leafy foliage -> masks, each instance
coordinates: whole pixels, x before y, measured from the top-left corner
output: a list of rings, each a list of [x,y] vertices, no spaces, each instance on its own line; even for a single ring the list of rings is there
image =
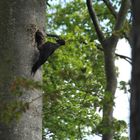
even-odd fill
[[[83,44],[79,42],[82,41],[77,39],[72,41],[71,40],[71,34],[69,33],[66,39],[67,41],[67,45],[58,50],[49,60],[48,63],[44,67],[44,83],[46,84],[44,104],[44,116],[46,121],[44,121],[44,127],[48,128],[54,134],[52,137],[60,139],[69,138],[74,139],[82,137],[89,132],[85,129],[86,127],[91,129],[90,133],[96,132],[96,126],[100,121],[100,116],[96,113],[96,109],[100,109],[100,103],[104,87],[104,81],[102,78],[104,75],[103,71],[103,67],[101,68],[97,63],[99,60],[102,64],[102,56],[99,52],[95,47],[93,41],[89,44]],[[96,59],[98,61],[92,61]],[[96,68],[99,70],[97,72]]]
[[[100,132],[102,125],[100,111],[102,110],[105,87],[104,63],[103,58],[103,53],[98,50],[96,46],[99,45],[97,39],[94,29],[89,17],[86,6],[83,0],[76,0],[69,2],[65,5],[55,5],[54,7],[49,9],[47,16],[48,20],[47,28],[49,32],[62,34],[66,41],[66,45],[57,50],[44,66],[43,82],[44,96],[44,119],[43,123],[44,133],[44,138],[59,140],[71,139],[72,140],[81,139],[88,135],[92,135],[96,134],[100,135]],[[114,20],[105,6],[102,2],[95,1],[95,7],[98,12],[100,16],[99,21],[105,21],[100,23],[103,24],[102,28],[108,37],[114,24]],[[123,140],[127,139],[121,135],[124,131],[125,133],[126,126],[125,122],[120,123],[121,121],[114,120],[114,139],[119,140]],[[108,99],[109,101],[111,97],[109,95]],[[105,131],[106,128],[102,128]]]

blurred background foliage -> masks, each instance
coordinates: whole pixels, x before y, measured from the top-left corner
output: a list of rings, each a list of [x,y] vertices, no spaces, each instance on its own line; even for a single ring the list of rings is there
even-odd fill
[[[43,128],[44,132],[43,135],[43,139],[56,140],[79,140],[86,139],[86,136],[93,135],[100,135],[100,130],[106,128],[102,128],[101,122],[101,118],[104,92],[105,88],[104,57],[102,52],[97,48],[101,46],[98,41],[85,4],[84,0],[72,0],[68,2],[58,2],[48,1],[49,5],[47,8],[47,22],[47,33],[59,34],[66,41],[66,45],[60,48],[51,56],[43,67],[43,79],[44,101],[43,116],[44,114]],[[102,29],[108,37],[113,26],[114,21],[111,15],[108,10],[105,6],[102,1],[95,1],[94,5],[102,25]],[[122,135],[126,132],[126,124],[123,120],[118,122],[115,118],[114,121],[114,131],[115,129],[114,138],[116,140],[125,140],[128,138]],[[48,41],[53,39],[47,38]],[[115,0],[114,2],[119,5]]]

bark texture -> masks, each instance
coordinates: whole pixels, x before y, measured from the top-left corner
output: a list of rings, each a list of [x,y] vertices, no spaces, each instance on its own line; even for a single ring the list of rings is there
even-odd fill
[[[35,54],[38,51],[35,47],[34,36],[36,28],[43,30],[45,21],[45,1],[43,0],[0,0],[0,58],[0,98],[6,103],[10,102],[15,99],[11,91],[11,86],[16,78],[21,77],[41,81],[41,72],[37,73],[34,78],[31,75],[31,68],[34,62],[33,61]],[[21,117],[16,121],[6,124],[0,120],[0,140],[42,140],[42,99],[38,97],[38,100],[36,100],[30,104],[28,110],[22,113]],[[41,92],[37,90],[28,90],[24,89],[21,97],[19,98],[24,102],[31,102],[35,98],[41,95]],[[0,112],[2,115],[4,109],[1,109]]]
[[[140,20],[139,13],[140,15],[140,10],[139,5],[140,7],[140,1],[138,0],[131,0],[132,4],[133,23],[132,30],[132,71],[131,88],[131,92],[130,109],[130,113],[131,111],[130,118],[130,139],[133,140],[139,140],[140,138]]]

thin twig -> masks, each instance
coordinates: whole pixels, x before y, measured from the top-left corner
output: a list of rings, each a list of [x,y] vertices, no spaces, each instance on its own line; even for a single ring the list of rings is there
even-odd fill
[[[130,57],[116,53],[115,52],[115,56],[116,56],[127,61],[128,63],[132,64],[132,59]],[[97,46],[97,49],[103,51],[104,51],[103,48]]]
[[[116,56],[121,58],[122,59],[123,59],[130,63],[131,65],[132,63],[132,59],[127,56],[123,55],[122,55],[115,53]]]

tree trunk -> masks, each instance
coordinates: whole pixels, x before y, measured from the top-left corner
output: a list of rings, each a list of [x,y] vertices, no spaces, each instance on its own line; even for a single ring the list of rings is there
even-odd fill
[[[114,98],[117,86],[117,79],[115,65],[115,50],[117,42],[117,40],[107,40],[104,45],[104,57],[105,65],[106,81],[106,86],[104,98],[103,105],[103,133],[102,140],[113,140],[113,114]]]
[[[133,18],[132,35],[132,71],[131,88],[131,92],[130,109],[130,113],[131,111],[130,118],[130,139],[133,140],[139,140],[140,138],[140,20],[139,13],[140,15],[140,10],[139,5],[140,7],[140,1],[138,0],[133,1],[131,0],[132,2],[132,10]]]
[[[101,27],[99,23],[97,15],[92,5],[92,0],[86,0],[86,2],[89,14],[91,18],[100,43],[101,43],[102,47],[102,50],[104,50],[105,71],[106,77],[106,86],[105,93],[103,101],[103,118],[101,127],[102,139],[103,140],[113,140],[113,109],[115,92],[117,87],[117,79],[115,67],[115,51],[116,47],[119,37],[116,33],[116,35],[113,33],[120,31],[123,26],[127,12],[128,8],[129,8],[129,4],[128,0],[122,0],[121,2],[121,6],[118,13],[116,13],[114,8],[113,11],[115,14],[116,18],[116,22],[115,23],[114,28],[112,31],[112,35],[108,38],[105,37]],[[108,3],[108,2],[103,1],[106,3],[104,4]],[[106,5],[108,8],[108,4]],[[110,5],[111,3],[109,1]],[[109,9],[110,11],[110,6]],[[112,13],[112,10],[111,11]]]
[[[45,20],[45,0],[0,0],[0,59],[0,100],[1,104],[0,109],[0,140],[42,140],[42,99],[40,98],[33,100],[42,94],[39,90],[22,88],[22,96],[18,97],[19,103],[20,101],[24,102],[31,102],[26,110],[22,111],[20,116],[18,120],[11,118],[12,121],[6,123],[4,120],[10,116],[16,116],[15,111],[12,112],[14,102],[17,98],[11,91],[12,86],[17,78],[23,77],[26,79],[33,79],[41,82],[42,77],[40,72],[37,73],[34,78],[31,75],[31,68],[33,64],[33,60],[37,51],[35,46],[34,35],[37,28],[42,29],[43,31]],[[11,107],[10,112],[5,112],[6,109]],[[17,106],[18,109],[18,103]]]

